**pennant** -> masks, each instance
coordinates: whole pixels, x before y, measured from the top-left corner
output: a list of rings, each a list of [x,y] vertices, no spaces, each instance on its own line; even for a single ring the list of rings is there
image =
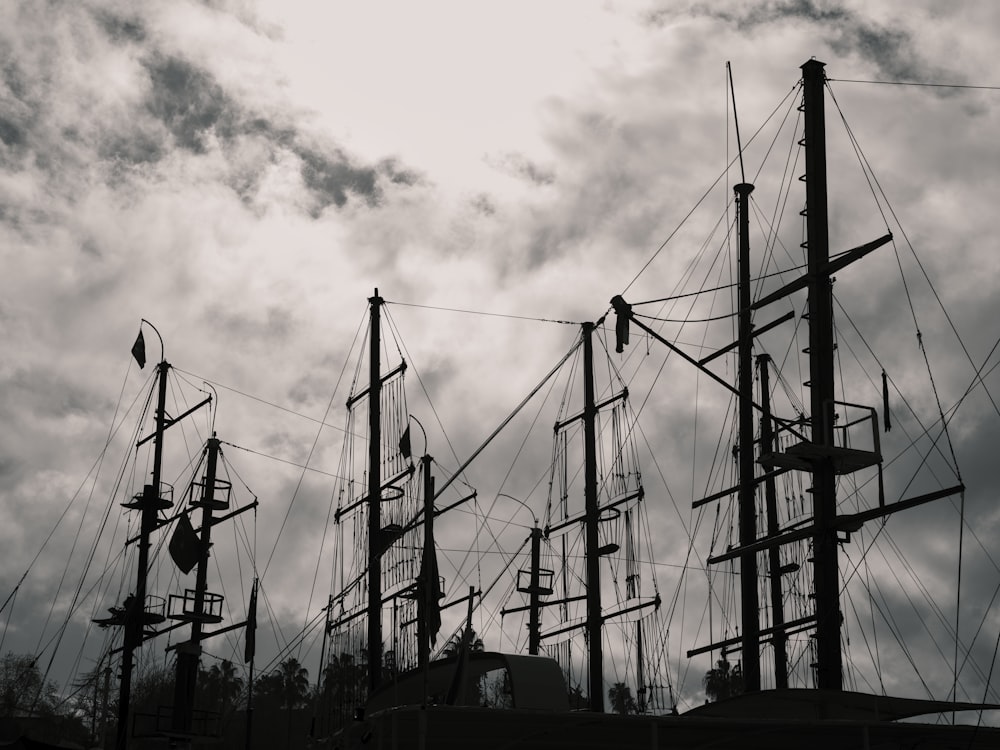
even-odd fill
[[[889,402],[889,393],[887,375],[883,368],[882,375],[883,405],[884,411],[884,428],[885,432],[891,431],[891,416]]]
[[[249,663],[253,661],[255,654],[256,609],[257,603],[257,588],[258,582],[256,578],[253,585],[248,608],[248,614],[246,623],[244,661]]]
[[[201,555],[201,542],[191,523],[187,513],[183,513],[179,517],[174,531],[171,537],[168,548],[171,557],[177,566],[184,574],[188,574],[199,562]]]
[[[140,367],[140,369],[144,368],[146,361],[146,357],[144,337],[141,329],[131,349],[131,353]]]
[[[399,443],[399,449],[403,457],[407,459],[411,458],[411,451],[410,428],[408,424],[401,437]]]

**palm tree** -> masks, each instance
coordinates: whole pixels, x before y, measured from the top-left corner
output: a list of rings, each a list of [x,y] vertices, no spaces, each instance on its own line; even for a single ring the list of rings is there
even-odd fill
[[[218,706],[221,713],[225,715],[235,704],[243,689],[243,679],[237,676],[235,667],[230,660],[224,660],[219,664],[214,664],[208,671],[205,678],[206,688],[212,708]]]
[[[587,698],[582,691],[582,686],[578,683],[577,685],[569,688],[567,694],[570,710],[584,710],[588,708],[589,704]]]
[[[608,696],[612,706],[613,712],[621,714],[638,714],[638,708],[637,704],[631,693],[630,687],[627,684],[619,682],[614,684],[608,691]]]
[[[706,695],[708,701],[716,701],[725,699],[742,693],[744,688],[742,670],[739,662],[731,668],[729,662],[723,657],[716,663],[716,667],[709,670],[704,677],[703,682]]]
[[[334,656],[324,668],[322,680],[318,696],[322,721],[330,720],[330,727],[321,727],[321,731],[332,732],[350,721],[356,706],[362,703],[367,687],[367,667],[365,663],[356,661],[354,655],[342,651],[338,656]]]
[[[467,685],[466,671],[466,664],[471,653],[485,651],[483,640],[476,634],[474,629],[470,626],[462,629],[451,638],[443,649],[444,656],[450,658],[454,657],[457,661],[455,677],[447,697],[448,703],[457,700],[463,703],[469,701],[468,705],[480,705],[482,701],[482,687],[478,680]]]
[[[288,711],[288,719],[286,739],[286,748],[291,746],[290,739],[292,727],[293,710],[305,706],[309,693],[309,683],[308,670],[300,665],[293,656],[280,663],[276,675],[280,684],[282,705]]]
[[[467,634],[465,627],[451,637],[443,649],[443,656],[450,657],[459,654],[463,643],[464,642],[468,643],[468,650],[471,652],[483,652],[485,648],[483,641],[476,633],[474,629],[470,629]]]

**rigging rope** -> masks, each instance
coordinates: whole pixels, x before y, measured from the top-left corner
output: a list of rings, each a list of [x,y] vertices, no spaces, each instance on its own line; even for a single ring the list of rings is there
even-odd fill
[[[305,476],[305,468],[300,474],[274,542],[263,571],[260,575],[261,586],[267,573],[274,556],[285,527]],[[344,363],[329,399],[327,405],[306,459],[306,465],[310,462],[316,450],[323,427],[333,406],[334,400],[344,376],[349,361],[346,357]],[[364,325],[364,315],[349,350],[353,351],[359,335]]]
[[[826,78],[830,82],[854,83],[867,84],[923,87],[965,89],[980,90],[989,90],[1000,91],[1000,86],[957,84],[947,84],[924,82],[886,81],[854,79],[846,79]]]
[[[564,325],[579,326],[579,322],[557,319],[528,316],[462,309],[386,300],[385,305],[395,305],[440,311],[474,315],[489,317],[495,317],[531,321]]]
[[[712,183],[651,256],[621,292],[622,296],[629,290],[654,261],[668,244],[726,175],[735,162],[734,158]],[[797,83],[775,108],[748,141],[747,146],[752,143],[787,99],[799,88]]]

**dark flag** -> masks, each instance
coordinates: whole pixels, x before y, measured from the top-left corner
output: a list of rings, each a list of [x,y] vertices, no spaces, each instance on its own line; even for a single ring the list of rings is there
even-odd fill
[[[255,654],[256,609],[257,603],[257,586],[259,582],[255,579],[252,589],[248,609],[248,614],[246,624],[244,660],[248,663],[253,661]]]
[[[146,357],[144,337],[142,331],[140,330],[131,350],[131,353],[142,370],[146,362]]]
[[[410,429],[408,425],[402,435],[399,442],[399,449],[404,458],[410,459],[411,455]]]
[[[891,417],[889,405],[889,395],[887,375],[883,368],[882,375],[883,405],[884,409],[884,428],[885,432],[889,432],[891,429]]]
[[[611,301],[617,317],[616,324],[616,353],[622,353],[625,345],[629,344],[629,320],[632,308],[620,295],[616,295]]]
[[[178,518],[177,525],[171,538],[168,547],[171,557],[179,569],[185,574],[189,573],[199,562],[201,555],[201,542],[191,523],[187,513],[183,513]]]
[[[419,581],[418,591],[423,607],[428,636],[432,646],[436,644],[436,639],[442,623],[441,618],[440,600],[442,595],[440,584],[440,580],[433,539],[425,542],[418,581]]]

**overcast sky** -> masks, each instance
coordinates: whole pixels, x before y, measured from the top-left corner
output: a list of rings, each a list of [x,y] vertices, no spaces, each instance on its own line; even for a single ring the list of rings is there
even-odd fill
[[[0,598],[6,599],[27,569],[29,575],[3,614],[4,650],[35,651],[51,643],[77,582],[70,571],[51,622],[41,629],[79,525],[84,529],[73,555],[86,555],[122,458],[108,454],[88,508],[96,461],[112,427],[147,384],[128,352],[144,317],[164,335],[166,357],[195,386],[212,380],[220,396],[214,422],[221,438],[261,454],[335,473],[340,433],[316,426],[325,416],[372,291],[377,287],[438,413],[420,412],[424,425],[442,423],[452,443],[429,448],[444,465],[455,468],[572,345],[579,322],[603,316],[614,293],[639,302],[681,291],[682,274],[721,214],[740,173],[730,170],[707,200],[709,210],[635,278],[736,155],[726,63],[731,61],[744,143],[795,87],[803,61],[822,59],[844,115],[889,202],[884,221],[844,137],[831,135],[831,175],[852,171],[854,181],[831,193],[832,248],[840,252],[893,230],[903,259],[886,250],[866,268],[839,273],[837,298],[929,422],[956,404],[997,339],[998,90],[884,86],[852,80],[1000,86],[993,58],[1000,11],[993,2],[663,2],[451,2],[338,4],[274,1],[41,2],[13,0],[0,8],[0,512]],[[261,502],[257,525],[258,568],[268,563],[282,519],[289,518],[264,585],[290,634],[326,600],[330,563],[324,562],[312,599],[302,582],[313,576],[331,491],[330,477],[232,448],[227,454]],[[971,527],[993,555],[999,535],[993,474],[999,417],[981,389],[959,411],[952,426]],[[644,411],[645,432],[660,454],[671,495],[682,507],[705,491],[708,478],[691,470],[693,381],[678,367]],[[927,553],[915,575],[939,596],[946,621],[954,621],[959,520],[947,501],[911,523],[898,522],[898,539]],[[1000,625],[996,566],[968,533],[964,545],[962,637],[985,674]],[[659,555],[681,564],[686,544],[663,493]],[[945,697],[952,683],[936,648],[950,656],[955,644],[925,640],[936,697]],[[797,252],[801,191],[788,198],[784,246]],[[690,668],[671,664],[679,688],[693,697],[708,660]],[[671,659],[706,640],[679,625],[670,639]],[[913,670],[899,669],[887,687],[924,695]],[[763,177],[753,197],[769,217],[779,198]],[[763,135],[746,154],[750,180],[770,144]],[[682,341],[721,347],[729,340],[685,329]],[[52,676],[68,682],[79,638],[75,642]],[[896,626],[916,639],[922,617],[911,610]],[[928,380],[914,330],[919,328],[936,380]],[[35,563],[34,556],[67,506],[66,520]],[[326,420],[341,425],[344,383]],[[962,671],[970,692],[982,698],[982,678]],[[88,600],[79,622],[114,602]],[[452,313],[412,305],[522,317],[530,320]],[[863,390],[848,399],[879,405],[878,391]],[[664,573],[660,592],[673,597],[676,576]],[[890,500],[910,495],[905,470]],[[906,290],[929,312],[911,317]],[[159,343],[147,327],[149,358],[159,359]],[[493,475],[501,475],[511,458],[493,456]],[[180,463],[166,470],[172,481],[190,469]],[[538,472],[521,487],[507,492],[526,497]],[[922,277],[931,277],[949,322]]]

